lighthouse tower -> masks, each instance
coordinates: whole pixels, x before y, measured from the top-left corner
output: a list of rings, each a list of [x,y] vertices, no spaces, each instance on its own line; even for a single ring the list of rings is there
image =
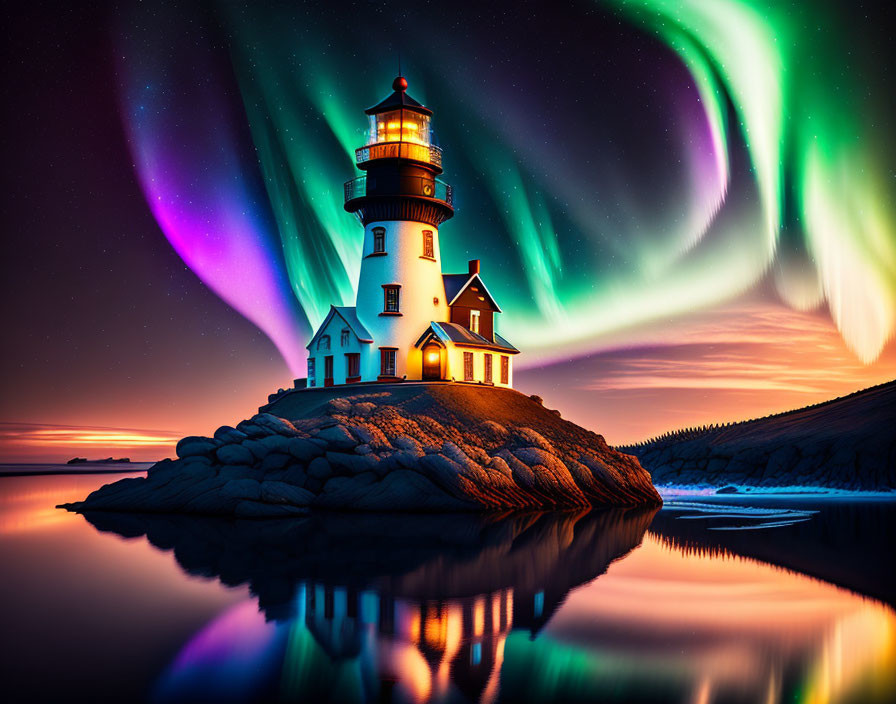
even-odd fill
[[[325,386],[364,381],[449,380],[511,386],[510,357],[519,351],[494,332],[494,314],[501,311],[479,276],[479,260],[470,261],[467,274],[442,274],[438,226],[454,215],[451,187],[438,177],[442,172],[442,151],[432,143],[431,125],[432,111],[407,94],[408,81],[401,75],[394,80],[391,95],[366,111],[369,122],[367,143],[356,150],[357,167],[365,173],[345,183],[345,210],[356,214],[364,227],[362,256],[355,307],[332,307],[309,344],[308,386]]]
[[[357,151],[358,167],[367,173],[346,183],[346,210],[357,213],[365,229],[357,297],[357,314],[383,350],[381,357],[391,357],[390,345],[400,351],[410,349],[430,320],[445,320],[447,313],[440,257],[438,225],[453,216],[451,187],[436,177],[441,173],[441,150],[431,142],[431,111],[407,94],[407,79],[398,76],[393,83],[393,93],[381,102],[365,111],[369,118],[368,143]],[[394,376],[401,379],[409,375],[407,354],[396,354]],[[369,362],[378,377],[388,376],[390,364],[373,355]]]

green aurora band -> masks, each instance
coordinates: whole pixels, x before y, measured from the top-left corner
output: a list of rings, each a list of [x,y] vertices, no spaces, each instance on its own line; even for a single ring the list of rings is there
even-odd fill
[[[426,85],[440,85],[460,107],[465,124],[453,126],[438,97],[435,130],[446,146],[446,174],[465,173],[468,194],[477,183],[486,203],[468,203],[463,188],[458,189],[459,218],[444,227],[445,269],[462,269],[466,256],[482,256],[507,313],[502,330],[526,351],[529,363],[548,362],[560,344],[566,357],[599,349],[604,335],[733,299],[771,275],[783,300],[804,311],[825,303],[849,347],[865,364],[875,360],[892,334],[896,317],[896,239],[893,232],[892,187],[881,130],[885,113],[861,78],[863,66],[846,67],[836,13],[825,4],[783,9],[773,2],[607,0],[605,5],[657,37],[680,58],[692,78],[712,145],[715,175],[710,186],[670,186],[671,213],[645,216],[641,197],[616,184],[616,214],[587,187],[578,191],[544,173],[537,141],[482,105],[475,88],[456,78],[473,69],[461,56],[444,74],[416,72],[413,92],[426,103]],[[231,55],[295,295],[313,327],[324,317],[330,304],[351,304],[360,263],[360,227],[343,210],[341,184],[354,174],[354,148],[364,143],[365,126],[358,100],[378,101],[386,59],[366,61],[362,54],[335,55],[326,38],[306,31],[296,38],[295,26],[221,5],[231,37]],[[740,146],[749,154],[756,202],[730,193],[731,150]],[[411,48],[437,66],[438,47],[421,40]]]
[[[629,18],[656,33],[688,66],[711,118],[714,132],[725,135],[722,119],[730,99],[751,159],[766,222],[768,264],[777,256],[775,278],[780,295],[795,308],[811,309],[826,299],[832,316],[849,347],[867,364],[877,357],[892,334],[896,312],[896,260],[891,191],[881,130],[886,121],[855,66],[848,66],[844,46],[852,43],[836,30],[847,20],[825,3],[807,3],[800,9],[774,2],[723,0],[610,0]],[[801,242],[781,243],[782,231],[791,229]]]

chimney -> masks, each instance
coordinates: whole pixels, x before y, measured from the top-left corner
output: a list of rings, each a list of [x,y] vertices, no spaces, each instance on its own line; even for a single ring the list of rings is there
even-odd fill
[[[480,259],[473,259],[468,261],[468,272],[470,276],[480,273]]]

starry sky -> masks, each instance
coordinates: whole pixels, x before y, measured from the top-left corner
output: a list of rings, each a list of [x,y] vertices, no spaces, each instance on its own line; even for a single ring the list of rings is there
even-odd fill
[[[80,3],[67,7],[39,2],[5,10],[8,40],[5,65],[2,309],[5,324],[0,401],[0,461],[61,461],[73,456],[125,455],[148,460],[172,454],[175,439],[246,418],[273,392],[304,372],[304,343],[331,303],[351,304],[360,260],[361,227],[342,208],[342,183],[357,174],[351,155],[366,140],[364,109],[388,95],[400,55],[410,94],[435,110],[433,126],[458,212],[440,231],[444,269],[461,272],[474,256],[504,311],[499,330],[524,351],[516,363],[516,385],[615,443],[636,441],[673,428],[753,417],[830,398],[896,377],[896,216],[894,212],[893,61],[888,6],[828,1],[775,3],[758,0],[521,2],[488,3]]]

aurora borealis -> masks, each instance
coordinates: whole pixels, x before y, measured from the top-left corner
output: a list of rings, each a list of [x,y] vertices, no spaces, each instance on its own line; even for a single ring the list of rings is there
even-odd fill
[[[528,393],[539,393],[570,417],[624,442],[681,424],[734,418],[814,401],[894,376],[892,333],[896,319],[896,214],[893,210],[892,64],[882,8],[835,2],[587,0],[559,9],[549,3],[476,5],[233,3],[97,6],[79,10],[39,8],[19,19],[17,72],[9,79],[26,106],[6,117],[24,143],[6,147],[24,177],[8,196],[9,229],[22,243],[7,282],[13,299],[38,296],[30,320],[13,310],[7,318],[22,347],[7,352],[9,382],[0,419],[21,422],[209,432],[215,413],[196,413],[197,397],[244,415],[269,392],[303,374],[304,344],[330,305],[351,302],[360,259],[360,225],[342,209],[342,183],[356,175],[352,151],[364,141],[364,109],[387,94],[400,51],[411,94],[434,109],[434,136],[444,151],[445,178],[455,189],[457,213],[440,231],[445,269],[459,271],[475,256],[504,311],[500,330],[521,347],[519,384]],[[818,343],[810,349],[780,348],[770,318]],[[34,212],[39,200],[63,193],[59,212]],[[34,397],[61,392],[64,401],[50,413]],[[129,386],[146,398],[135,405],[115,401]],[[56,126],[59,100],[71,106],[66,126]],[[649,423],[637,408],[649,397]],[[670,382],[672,359],[683,379]]]
[[[651,30],[681,59],[689,75],[672,78],[668,123],[688,140],[679,147],[685,191],[648,221],[636,204],[602,213],[598,202],[633,184],[605,183],[602,164],[569,184],[544,170],[569,150],[518,118],[530,111],[498,86],[497,100],[481,100],[493,82],[463,80],[476,71],[461,60],[458,72],[425,70],[442,49],[430,31],[403,31],[402,49],[417,60],[409,71],[423,74],[415,87],[437,108],[436,132],[446,146],[449,172],[459,184],[461,209],[458,224],[444,234],[469,251],[476,241],[467,234],[486,231],[508,251],[504,286],[521,294],[508,299],[506,331],[526,344],[531,357],[556,355],[557,342],[576,345],[582,353],[601,347],[600,335],[621,327],[687,311],[730,298],[759,283],[771,268],[780,298],[802,311],[826,303],[848,346],[865,362],[874,361],[891,335],[895,312],[896,248],[886,196],[886,153],[875,149],[876,128],[886,117],[832,45],[838,13],[813,7],[814,33],[801,32],[810,9],[780,12],[775,3],[713,2],[619,2],[620,16]],[[303,38],[299,21],[282,13],[247,9],[237,12],[224,4],[216,30],[229,32],[229,50],[258,161],[240,171],[264,180],[269,202],[259,204],[246,189],[216,201],[213,193],[196,193],[195,205],[227,221],[225,202],[247,212],[273,213],[276,229],[263,234],[282,245],[283,258],[265,253],[246,275],[255,280],[288,276],[298,304],[313,325],[323,318],[330,302],[350,303],[360,257],[357,230],[343,211],[340,183],[352,175],[352,151],[364,139],[359,97],[384,92],[373,76],[380,52],[349,33],[344,41],[359,49],[347,55],[327,50],[320,38]],[[166,90],[148,97],[139,90],[148,78],[128,64],[146,65],[154,37],[143,36],[140,49],[126,54],[123,82],[132,89],[126,97],[125,121],[136,133],[133,141],[146,196],[179,253],[204,281],[219,264],[214,257],[194,257],[208,236],[189,224],[171,225],[168,210],[184,196],[178,177],[201,169],[199,184],[228,176],[228,169],[209,160],[195,139],[180,163],[169,164],[167,180],[153,173],[150,161],[167,153],[165,140],[183,130],[189,136],[193,123],[156,124],[144,116],[194,113],[194,94]],[[233,300],[247,281],[234,276],[214,289],[273,338],[296,373],[299,356],[266,321],[272,302],[258,295],[248,307]],[[748,162],[733,188],[756,188],[750,207],[726,227],[722,211],[729,208],[730,151],[744,148]],[[194,79],[214,101],[214,73],[201,62],[212,47],[189,46],[200,70]],[[746,256],[734,257],[716,252],[711,239],[738,238]],[[600,134],[574,144],[577,149],[605,151]],[[224,109],[202,123],[217,133],[226,129]],[[180,84],[185,76],[171,70],[153,79]],[[680,280],[695,258],[704,274]],[[477,209],[463,207],[474,192],[484,203]],[[274,312],[290,330],[296,326],[283,312]],[[634,251],[612,256],[631,239]],[[235,134],[222,150],[237,150]],[[467,128],[458,135],[458,114]]]

